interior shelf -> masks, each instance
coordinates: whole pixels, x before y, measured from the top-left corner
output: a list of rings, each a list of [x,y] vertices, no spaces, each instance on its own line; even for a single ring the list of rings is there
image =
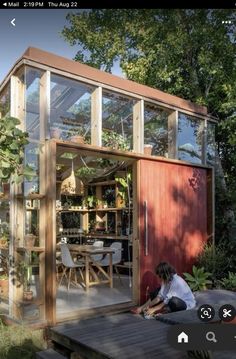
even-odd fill
[[[127,207],[120,207],[118,208],[107,208],[97,209],[99,208],[91,209],[58,209],[55,211],[60,212],[103,212],[116,211],[129,210],[129,208]],[[133,209],[131,208],[130,208],[131,210]]]
[[[23,194],[19,194],[15,196],[20,199],[25,198],[23,199],[30,200],[41,199],[45,198],[45,195],[43,194],[30,194],[26,196],[23,195]]]

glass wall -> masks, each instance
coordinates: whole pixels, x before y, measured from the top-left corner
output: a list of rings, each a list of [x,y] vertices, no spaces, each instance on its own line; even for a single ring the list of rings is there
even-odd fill
[[[66,140],[76,141],[76,136],[80,136],[83,138],[83,142],[90,143],[91,141],[91,95],[95,88],[95,87],[85,84],[60,76],[51,73],[51,84],[50,107],[50,134],[51,138],[60,138]]]
[[[168,113],[160,108],[153,104],[149,104],[145,103],[144,108],[144,153],[153,155],[157,156],[161,156],[168,157]]]
[[[10,114],[10,85],[8,84],[4,89],[0,95],[0,118],[1,118]]]
[[[25,91],[26,101],[25,100],[26,105],[25,124],[25,129],[28,133],[30,139],[40,140],[40,79],[42,75],[42,71],[34,68],[26,67],[25,76],[25,81],[26,89]]]
[[[178,126],[178,159],[190,162],[197,163],[202,163],[202,152],[203,130],[203,121],[200,120],[182,113],[179,113]]]
[[[27,179],[24,180],[24,185],[23,183],[24,189],[24,195],[27,196],[33,194],[38,194],[40,189],[39,176],[39,160],[40,148],[40,144],[36,143],[30,143],[25,146],[25,152],[24,163],[31,167],[31,169],[35,171],[35,176],[31,178]]]
[[[215,134],[215,124],[211,122],[208,121],[207,126],[207,159],[206,157],[207,165],[209,165],[214,166],[215,162],[216,151]]]
[[[125,150],[132,150],[133,146],[133,107],[135,103],[135,100],[124,96],[119,94],[104,90],[102,97],[102,145],[106,147],[110,147],[114,149]]]

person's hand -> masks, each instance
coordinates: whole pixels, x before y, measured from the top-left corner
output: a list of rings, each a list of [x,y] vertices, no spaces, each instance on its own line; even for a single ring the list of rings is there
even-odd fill
[[[155,313],[156,309],[151,307],[152,308],[148,308],[145,310],[146,314],[151,315],[153,315]]]

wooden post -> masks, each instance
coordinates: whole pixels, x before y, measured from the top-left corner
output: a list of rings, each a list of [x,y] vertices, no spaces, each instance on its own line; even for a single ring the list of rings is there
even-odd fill
[[[144,102],[145,101],[141,100],[135,103],[133,107],[133,148],[135,152],[143,153],[144,149]]]
[[[215,243],[215,179],[215,172],[213,166],[211,169],[207,169],[207,233],[208,241],[214,245]]]
[[[201,163],[205,165],[206,165],[207,153],[207,119],[203,120],[201,120],[201,124],[200,129],[202,136],[202,141],[201,152],[202,150],[201,159],[202,160]]]
[[[40,140],[45,142],[45,138],[50,138],[50,108],[50,71],[45,71],[41,77],[40,80]]]
[[[22,319],[20,310],[19,309],[19,302],[22,298],[23,294],[23,285],[19,286],[16,280],[16,268],[11,266],[15,264],[19,258],[19,254],[16,250],[17,246],[23,243],[24,225],[24,215],[23,198],[17,199],[16,195],[20,190],[20,186],[13,184],[10,190],[10,231],[9,254],[9,258],[14,258],[9,269],[9,315],[16,319]],[[19,77],[16,75],[12,75],[10,79],[10,116],[18,118],[21,122],[18,126],[21,130],[24,130],[24,83],[20,81]],[[23,68],[19,74],[22,74]]]
[[[56,282],[56,143],[53,139],[49,141],[46,141],[45,148],[46,172],[46,219],[45,217],[46,223],[45,224],[46,230],[45,253],[45,295],[46,317],[49,325],[54,325],[56,322],[56,293],[57,289]]]
[[[132,279],[133,283],[132,297],[134,302],[138,303],[140,296],[140,267],[139,269],[140,259],[140,219],[139,206],[141,185],[140,182],[140,161],[135,161],[133,165],[132,171],[133,185],[133,227],[132,240],[133,250],[132,254],[133,262],[133,266],[132,271],[133,275]]]
[[[97,146],[101,146],[102,144],[102,88],[98,86],[93,92],[91,96],[91,144]]]
[[[178,157],[178,145],[177,141],[178,135],[178,111],[173,111],[168,117],[168,158],[177,159]]]

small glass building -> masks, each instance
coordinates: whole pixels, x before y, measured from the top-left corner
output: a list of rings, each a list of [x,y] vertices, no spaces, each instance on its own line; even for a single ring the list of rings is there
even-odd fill
[[[21,58],[17,61],[0,86],[0,118],[7,115],[19,118],[21,122],[20,128],[28,132],[30,142],[25,147],[25,163],[35,170],[35,176],[19,185],[1,184],[0,209],[0,269],[1,311],[12,319],[53,324],[61,321],[125,309],[134,304],[145,300],[146,292],[157,284],[153,272],[156,264],[162,260],[169,260],[180,273],[189,270],[205,242],[214,240],[214,204],[213,200],[215,144],[214,139],[215,121],[207,112],[206,108],[166,93],[98,70],[83,64],[34,48],[28,48]],[[78,265],[75,269],[62,248],[67,247],[70,259]],[[118,250],[112,250],[116,242]],[[101,251],[95,251],[100,244]]]

